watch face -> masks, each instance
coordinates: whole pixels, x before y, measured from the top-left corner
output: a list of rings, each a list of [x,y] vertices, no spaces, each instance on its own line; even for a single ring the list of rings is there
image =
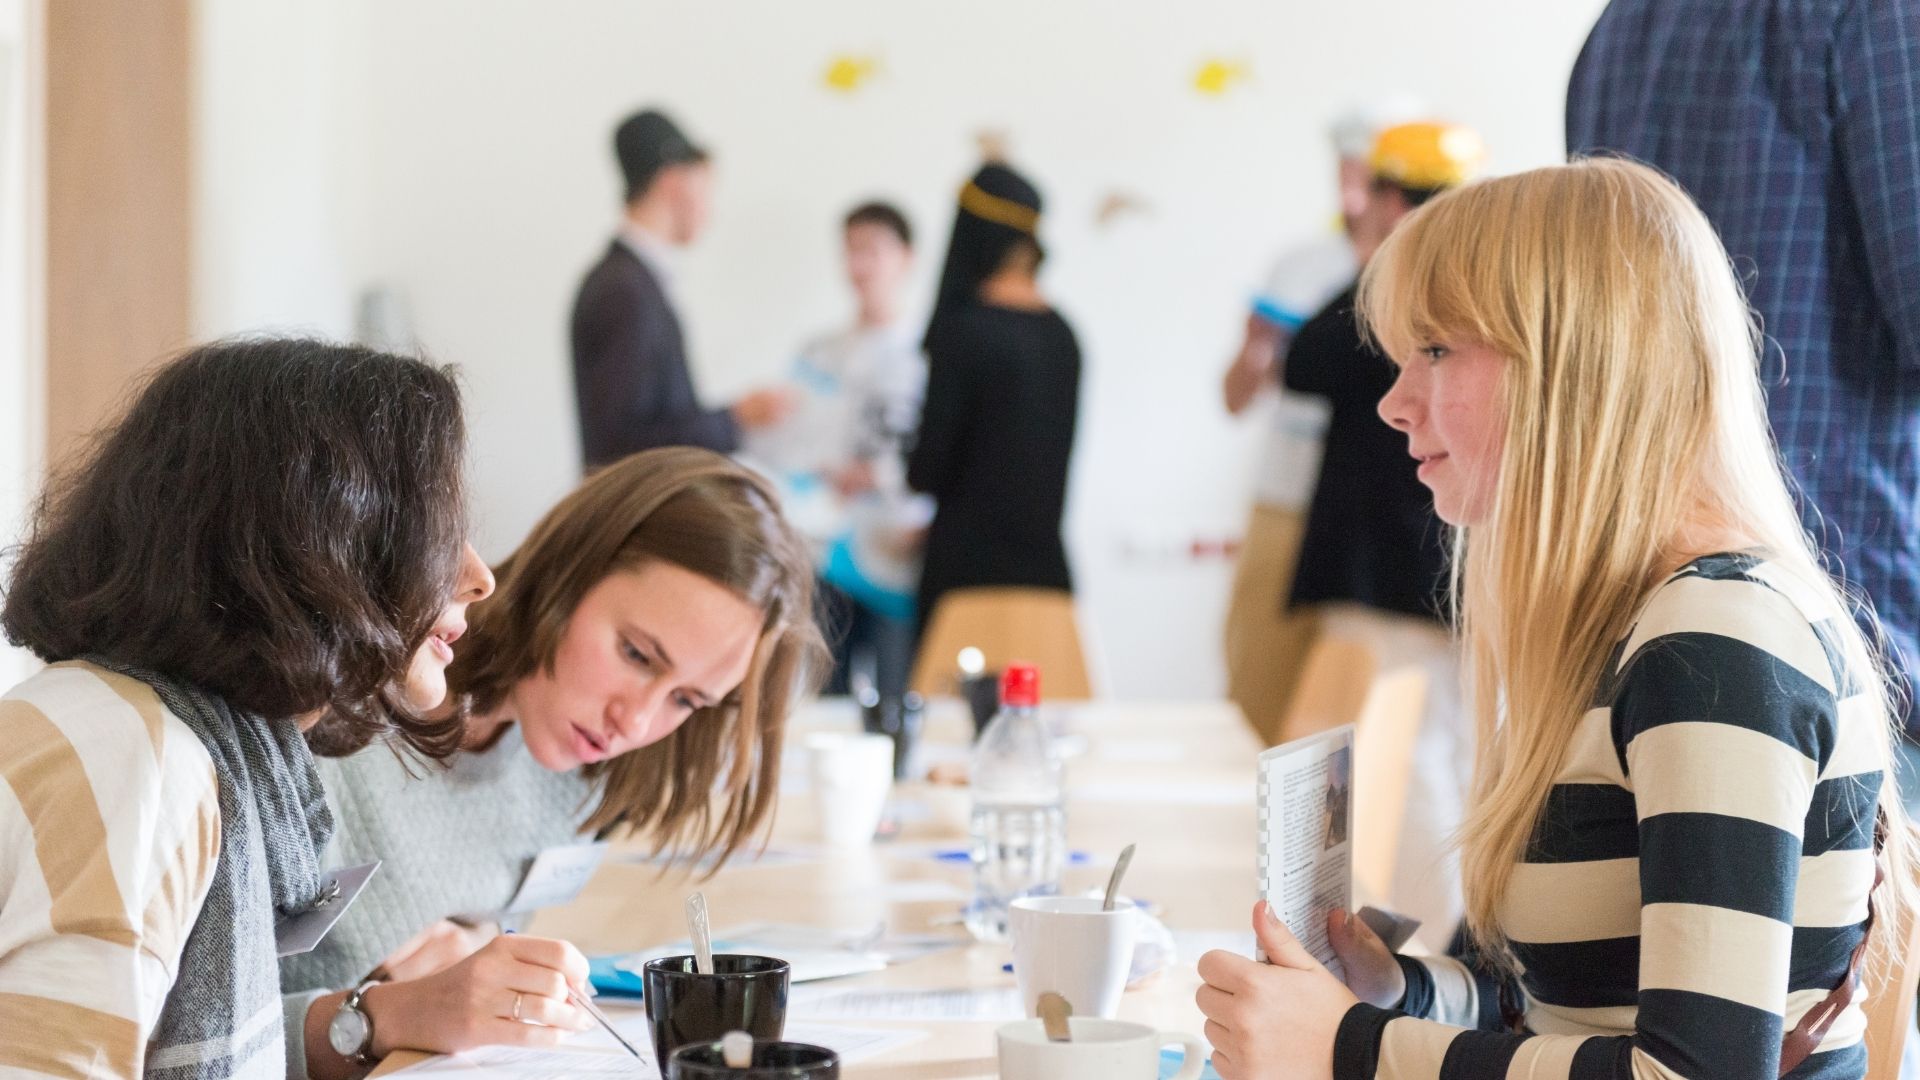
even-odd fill
[[[328,1031],[329,1044],[336,1053],[344,1057],[350,1057],[363,1050],[367,1035],[367,1023],[365,1017],[357,1010],[342,1006],[331,1020]]]

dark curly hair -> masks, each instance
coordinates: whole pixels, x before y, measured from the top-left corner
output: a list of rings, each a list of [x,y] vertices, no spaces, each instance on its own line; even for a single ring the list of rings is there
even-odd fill
[[[119,422],[98,435],[87,453],[48,485],[11,571],[0,619],[8,639],[50,662],[95,655],[185,680],[241,709],[278,720],[327,711],[315,745],[324,752],[347,753],[392,730],[429,756],[441,757],[458,747],[458,720],[429,721],[404,704],[398,686],[451,594],[468,528],[463,477],[465,434],[459,390],[450,369],[373,350],[304,339],[227,340],[191,349],[157,369]]]

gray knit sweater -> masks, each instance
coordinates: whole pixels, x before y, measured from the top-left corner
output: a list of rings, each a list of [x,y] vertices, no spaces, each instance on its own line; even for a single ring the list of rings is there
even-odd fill
[[[384,863],[348,912],[313,952],[280,961],[289,1077],[306,1080],[304,1022],[311,1000],[332,991],[350,988],[401,944],[437,920],[456,915],[499,921],[511,928],[518,920],[498,915],[517,890],[533,858],[547,848],[587,841],[577,831],[587,812],[590,785],[576,773],[551,773],[531,758],[516,723],[485,753],[460,753],[445,767],[403,763],[388,747],[376,745],[347,758],[318,761],[336,827],[324,861],[331,868],[381,859]]]

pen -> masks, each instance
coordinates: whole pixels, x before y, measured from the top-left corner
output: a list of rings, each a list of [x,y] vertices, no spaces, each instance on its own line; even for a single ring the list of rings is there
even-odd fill
[[[640,1052],[619,1033],[610,1020],[591,1000],[569,985],[568,990],[568,999],[589,1014],[620,1046],[636,1059],[642,1059]],[[509,935],[516,932],[511,929],[507,929],[502,932]]]

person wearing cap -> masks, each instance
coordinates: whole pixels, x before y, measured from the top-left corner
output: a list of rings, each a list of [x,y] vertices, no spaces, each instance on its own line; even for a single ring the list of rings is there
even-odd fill
[[[1427,676],[1426,704],[1416,748],[1391,902],[1395,909],[1420,920],[1429,946],[1444,946],[1463,909],[1454,856],[1437,856],[1462,814],[1472,755],[1460,708],[1458,664],[1442,616],[1449,572],[1443,532],[1404,435],[1382,422],[1376,407],[1395,382],[1395,368],[1363,335],[1354,314],[1356,280],[1300,327],[1279,366],[1287,389],[1322,396],[1330,403],[1325,448],[1311,501],[1288,605],[1293,612],[1310,612],[1320,637],[1364,643],[1387,671],[1400,666],[1419,667]],[[1366,198],[1350,227],[1355,253],[1362,268],[1401,220],[1431,197],[1467,181],[1485,156],[1481,141],[1470,129],[1443,123],[1418,121],[1382,131],[1370,156]]]
[[[1004,164],[984,165],[962,188],[934,309],[923,342],[930,366],[918,433],[908,464],[907,483],[937,500],[927,539],[916,614],[922,630],[945,592],[968,587],[1019,586],[1070,591],[1073,586],[1060,530],[1078,408],[1081,354],[1074,332],[1040,292],[1036,276],[1044,254],[1038,238],[1042,197],[1031,182]]]
[[[728,454],[738,449],[741,431],[777,423],[791,407],[785,390],[759,390],[722,409],[703,408],[688,370],[683,332],[672,297],[672,252],[695,243],[707,224],[711,195],[709,154],[691,142],[670,118],[651,108],[631,115],[616,128],[613,147],[626,184],[625,214],[618,235],[581,284],[571,318],[571,346],[585,467],[589,472],[638,451],[662,446],[693,445]]]
[[[1222,383],[1228,413],[1242,417],[1261,398],[1267,434],[1256,474],[1253,503],[1238,556],[1223,638],[1229,695],[1265,742],[1275,742],[1312,639],[1312,617],[1287,611],[1282,601],[1290,590],[1327,420],[1327,402],[1317,397],[1294,393],[1280,386],[1274,371],[1282,351],[1301,326],[1353,280],[1357,272],[1352,233],[1366,209],[1373,177],[1369,159],[1375,141],[1386,128],[1421,117],[1426,111],[1418,101],[1398,95],[1350,109],[1336,119],[1328,133],[1338,159],[1339,228],[1288,249],[1278,259],[1247,314],[1242,341]]]

